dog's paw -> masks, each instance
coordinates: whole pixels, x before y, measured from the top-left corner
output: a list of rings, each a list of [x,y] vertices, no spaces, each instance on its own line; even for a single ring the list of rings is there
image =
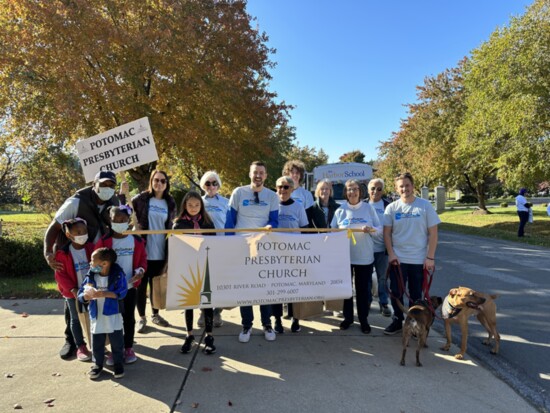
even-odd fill
[[[487,346],[491,344],[491,341],[488,339],[484,339],[482,342],[482,344]]]
[[[444,351],[449,351],[450,347],[450,344],[445,344],[447,345],[442,346],[440,349]]]
[[[491,349],[490,352],[490,354],[497,355],[498,353],[495,349]]]
[[[423,366],[421,362],[417,362],[416,365],[418,367],[422,367]]]
[[[454,356],[455,358],[455,359],[459,360],[463,360],[464,356],[463,354],[459,353]]]
[[[401,367],[402,366],[405,366],[405,361],[403,358],[400,362]]]

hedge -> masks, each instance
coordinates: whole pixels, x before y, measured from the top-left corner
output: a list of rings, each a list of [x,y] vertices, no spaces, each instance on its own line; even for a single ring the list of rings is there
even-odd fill
[[[0,237],[0,277],[27,276],[47,269],[48,266],[43,256],[43,242],[44,230],[39,230],[27,231],[13,231]]]

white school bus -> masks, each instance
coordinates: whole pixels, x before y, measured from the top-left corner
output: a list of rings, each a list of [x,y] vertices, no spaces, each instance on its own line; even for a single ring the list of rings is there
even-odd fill
[[[365,198],[367,195],[367,184],[372,179],[373,173],[372,166],[364,163],[334,163],[315,167],[312,172],[306,174],[306,189],[313,192],[318,182],[323,179],[326,179],[332,183],[334,194],[334,199],[339,200],[344,200],[343,192],[345,182],[350,179],[356,179],[360,182]]]

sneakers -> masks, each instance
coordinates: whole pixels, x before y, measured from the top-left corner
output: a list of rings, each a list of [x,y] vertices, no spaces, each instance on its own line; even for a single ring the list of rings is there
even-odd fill
[[[347,320],[344,319],[340,324],[339,328],[341,329],[339,330],[347,330],[353,323],[353,321]]]
[[[275,341],[276,339],[276,334],[274,330],[273,330],[271,326],[264,326],[264,336],[267,341]]]
[[[97,365],[93,365],[88,373],[88,375],[89,379],[94,380],[96,380],[100,375],[102,371],[102,367],[101,367]]]
[[[243,326],[243,329],[239,335],[239,342],[244,343],[248,343],[250,339],[251,333],[251,328],[244,328]]]
[[[204,350],[203,350],[205,354],[210,355],[215,353],[216,352],[216,348],[214,345],[214,339],[211,335],[207,335],[205,338],[204,342],[205,344]]]
[[[126,348],[124,354],[124,362],[127,364],[131,364],[136,362],[137,361],[137,357],[134,351],[133,352],[133,348]]]
[[[367,321],[363,322],[365,323],[361,323],[361,331],[365,334],[370,334],[371,332],[371,327]]]
[[[388,317],[390,317],[392,314],[391,310],[388,306],[387,304],[380,304],[380,312],[383,316]]]
[[[115,379],[119,379],[124,377],[124,368],[122,364],[116,364],[114,368],[114,377]]]
[[[108,366],[114,366],[114,361],[112,353],[111,354],[110,352],[105,361],[105,364]]]
[[[281,319],[280,317],[277,317],[275,321],[275,325],[274,329],[277,334],[283,334],[284,332],[284,330]]]
[[[168,327],[170,326],[169,322],[162,317],[161,318],[160,314],[154,314],[152,317],[152,322],[157,325],[163,327]]]
[[[83,362],[90,361],[91,359],[91,354],[86,345],[84,344],[78,347],[76,355],[78,360]]]
[[[292,333],[296,333],[300,331],[301,331],[301,327],[298,319],[293,319],[293,321],[291,325],[291,331]]]
[[[198,327],[205,327],[204,310],[203,312],[201,309],[199,318],[197,322]]]
[[[216,312],[215,312],[213,316],[213,326],[217,328],[222,326],[223,325],[223,321],[220,313]]]
[[[147,322],[146,318],[141,318],[138,320],[137,327],[137,332],[140,333],[144,333]]]
[[[402,321],[395,318],[394,319],[390,325],[384,330],[384,334],[389,335],[393,335],[401,331],[402,329]]]
[[[189,353],[191,350],[195,341],[195,339],[194,335],[190,335],[188,336],[187,336],[180,350],[181,353]]]
[[[74,354],[77,349],[76,346],[71,343],[67,341],[66,341],[62,347],[59,352],[59,356],[64,360],[72,358]]]

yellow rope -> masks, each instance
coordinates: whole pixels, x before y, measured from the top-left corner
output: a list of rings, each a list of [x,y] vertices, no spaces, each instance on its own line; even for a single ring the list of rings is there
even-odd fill
[[[187,229],[165,230],[146,230],[126,231],[122,234],[129,235],[162,234],[202,234],[224,232],[234,233],[267,232],[282,232],[280,233],[289,232],[294,233],[301,232],[313,233],[328,232],[337,232],[348,231],[348,237],[354,238],[352,232],[363,232],[363,229],[358,229],[322,228],[247,228],[249,229],[242,228],[240,229]],[[376,232],[372,230],[368,232]]]

